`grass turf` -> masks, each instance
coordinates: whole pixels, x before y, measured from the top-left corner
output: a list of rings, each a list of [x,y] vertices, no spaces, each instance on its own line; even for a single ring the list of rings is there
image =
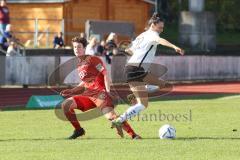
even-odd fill
[[[170,98],[163,98],[158,101],[154,100],[149,105],[150,107],[137,117],[130,122],[134,128],[144,139],[136,141],[127,138],[121,139],[116,135],[115,131],[110,129],[110,124],[102,117],[93,120],[81,122],[86,131],[86,135],[82,138],[75,140],[66,140],[64,139],[72,133],[72,128],[69,123],[59,120],[55,115],[53,110],[33,110],[11,111],[4,111],[0,112],[0,160],[33,159],[39,160],[58,159],[60,160],[65,159],[99,159],[166,159],[170,160],[183,159],[195,160],[206,159],[217,159],[230,160],[239,159],[240,155],[239,149],[240,141],[240,125],[239,113],[240,101],[239,96],[235,95],[226,97],[225,95],[219,96],[213,96],[203,95],[201,96],[186,97]],[[177,138],[174,140],[160,140],[158,137],[158,130],[160,126],[167,123],[173,124],[177,131]],[[117,110],[122,113],[127,107],[127,105],[119,105]],[[175,116],[174,120],[171,116]],[[155,115],[158,117],[151,116]]]

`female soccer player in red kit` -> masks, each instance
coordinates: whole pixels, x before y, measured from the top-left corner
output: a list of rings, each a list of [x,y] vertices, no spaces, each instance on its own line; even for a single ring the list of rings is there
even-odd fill
[[[78,68],[77,68],[79,76],[81,80],[80,84],[74,88],[70,89],[63,90],[61,93],[62,96],[72,96],[65,100],[62,104],[62,108],[66,117],[71,123],[75,129],[73,133],[68,139],[75,139],[85,134],[85,130],[81,126],[76,116],[74,109],[78,109],[84,112],[98,107],[110,122],[118,117],[114,111],[114,106],[111,98],[109,94],[110,92],[110,88],[109,81],[107,76],[107,72],[103,63],[97,56],[85,55],[85,49],[87,42],[85,38],[76,37],[72,39],[72,43],[74,51],[74,53],[78,60]],[[129,124],[125,121],[122,127],[133,139],[141,138],[133,130]],[[117,128],[118,134],[123,138],[123,134],[121,128]]]

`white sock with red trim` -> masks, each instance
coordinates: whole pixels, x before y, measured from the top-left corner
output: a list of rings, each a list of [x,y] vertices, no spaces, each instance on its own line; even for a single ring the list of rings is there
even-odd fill
[[[145,109],[144,105],[140,104],[142,103],[138,103],[133,106],[129,107],[126,111],[126,112],[121,115],[120,116],[118,119],[118,121],[122,123],[127,120],[137,115],[143,110]]]

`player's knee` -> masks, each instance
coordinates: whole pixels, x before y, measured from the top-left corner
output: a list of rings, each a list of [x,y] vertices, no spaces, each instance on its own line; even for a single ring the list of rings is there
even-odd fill
[[[143,105],[144,108],[147,108],[148,106],[148,102],[144,102],[139,104]]]
[[[67,112],[71,110],[71,107],[73,103],[73,100],[71,99],[66,99],[62,104],[62,106],[61,107],[64,112]]]
[[[148,106],[148,101],[139,101],[138,104],[142,104],[144,107],[145,108],[149,107]]]
[[[117,118],[118,117],[105,117],[110,121],[111,121]]]
[[[144,108],[147,108],[148,106],[148,102],[147,104],[143,104]]]
[[[109,114],[111,115],[107,115],[106,118],[110,121],[111,121],[117,118],[118,116],[114,114]]]
[[[109,120],[111,121],[112,120],[117,118],[117,116],[114,111],[112,107],[108,107],[110,108],[104,108],[102,111],[103,115]]]

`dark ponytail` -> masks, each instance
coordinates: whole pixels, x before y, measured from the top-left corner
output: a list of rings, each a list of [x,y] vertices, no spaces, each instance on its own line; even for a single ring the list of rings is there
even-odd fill
[[[163,20],[160,15],[160,14],[156,12],[154,13],[153,14],[148,23],[149,27],[151,24],[156,24],[160,22],[163,22]]]

